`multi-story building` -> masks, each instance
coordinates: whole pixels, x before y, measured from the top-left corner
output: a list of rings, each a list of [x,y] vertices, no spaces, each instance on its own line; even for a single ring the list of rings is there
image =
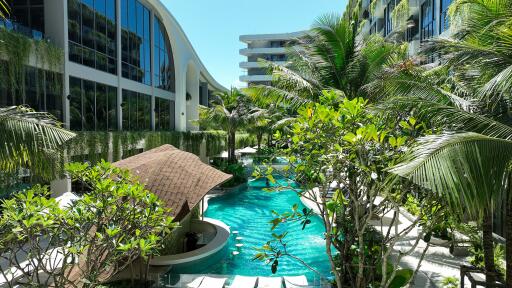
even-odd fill
[[[247,48],[241,49],[240,54],[247,57],[247,61],[240,63],[240,67],[246,72],[240,76],[240,81],[248,84],[248,86],[261,84],[266,85],[270,85],[272,78],[268,73],[267,69],[260,59],[273,62],[277,64],[286,65],[287,63],[287,47],[294,44],[292,43],[298,38],[305,35],[305,32],[296,32],[292,33],[272,34],[244,35],[240,36],[240,41],[247,44]]]
[[[362,0],[362,18],[367,20],[362,22],[361,35],[379,34],[387,38],[392,38],[399,41],[405,41],[409,43],[409,54],[412,55],[416,54],[422,42],[433,37],[448,35],[450,25],[447,13],[452,0]]]
[[[207,105],[209,93],[216,90],[225,90],[209,73],[197,55],[177,21],[159,0],[11,0],[11,19],[0,21],[0,29],[25,35],[37,41],[48,41],[63,50],[63,59],[57,68],[52,69],[43,62],[30,56],[24,77],[17,83],[0,80],[0,106],[26,104],[38,111],[49,111],[73,131],[162,130],[173,130],[182,131],[196,129],[190,120],[198,119],[198,105]],[[48,82],[55,77],[62,80],[56,88]],[[7,62],[3,62],[0,68],[2,74],[6,73]],[[0,55],[0,61],[12,61],[5,55]],[[12,93],[14,86],[20,86],[19,93]]]

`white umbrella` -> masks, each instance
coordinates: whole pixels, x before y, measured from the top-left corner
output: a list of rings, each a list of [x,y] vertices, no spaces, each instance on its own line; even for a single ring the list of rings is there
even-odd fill
[[[70,206],[71,206],[72,203],[80,198],[80,197],[71,192],[67,192],[58,197],[56,197],[56,200],[61,208],[66,208]]]
[[[238,150],[237,151],[242,154],[254,154],[258,151],[257,150],[251,147],[245,147],[245,148]]]

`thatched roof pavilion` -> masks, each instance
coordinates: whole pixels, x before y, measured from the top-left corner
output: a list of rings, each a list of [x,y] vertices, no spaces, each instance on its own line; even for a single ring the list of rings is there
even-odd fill
[[[114,166],[130,170],[134,176],[138,176],[140,181],[145,184],[147,189],[158,196],[161,200],[165,202],[167,207],[172,209],[172,213],[176,221],[183,219],[201,200],[210,190],[228,180],[233,176],[226,174],[204,163],[195,155],[178,149],[170,145],[164,145],[159,147],[128,158],[114,163]]]

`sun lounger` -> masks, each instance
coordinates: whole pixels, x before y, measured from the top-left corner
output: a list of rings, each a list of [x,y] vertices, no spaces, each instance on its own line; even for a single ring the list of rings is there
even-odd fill
[[[242,276],[238,276],[237,274],[229,287],[232,288],[254,288],[256,285],[257,277]]]
[[[202,282],[205,277],[204,276],[194,275],[189,275],[184,274],[180,275],[180,283],[179,281],[180,286],[177,287],[195,288],[199,288]]]
[[[308,284],[307,278],[303,275],[299,276],[287,276],[283,277],[284,279],[284,283],[286,288],[302,288],[309,287]]]
[[[202,284],[198,287],[201,288],[223,288],[227,278],[217,278],[206,276],[201,283]]]
[[[258,288],[281,288],[282,286],[282,278],[280,277],[258,277]]]

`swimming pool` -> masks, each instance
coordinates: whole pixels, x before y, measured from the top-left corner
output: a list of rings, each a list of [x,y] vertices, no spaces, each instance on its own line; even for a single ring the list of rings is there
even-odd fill
[[[260,247],[272,238],[272,234],[270,220],[274,218],[271,212],[273,210],[280,212],[290,211],[293,204],[298,204],[300,211],[304,207],[296,193],[290,190],[275,192],[267,192],[262,189],[266,187],[266,179],[250,180],[248,186],[210,199],[204,216],[220,220],[230,227],[232,232],[237,230],[239,235],[231,235],[230,239],[225,248],[209,258],[184,266],[172,268],[171,273],[182,274],[210,274],[256,276],[280,276],[305,275],[310,279],[320,279],[317,275],[293,259],[285,258],[280,259],[277,273],[273,275],[270,266],[260,261],[252,260],[256,252],[253,247]],[[282,223],[274,232],[279,233],[285,230],[289,231],[287,238],[288,252],[300,258],[321,273],[322,277],[328,278],[330,274],[330,268],[327,256],[325,252],[324,228],[320,218],[316,216],[311,219],[312,223],[302,230],[299,222]],[[277,178],[276,181],[283,183],[284,179]],[[239,255],[233,255],[233,251],[238,251]],[[234,244],[244,244],[237,248]],[[244,238],[237,241],[236,236]]]

